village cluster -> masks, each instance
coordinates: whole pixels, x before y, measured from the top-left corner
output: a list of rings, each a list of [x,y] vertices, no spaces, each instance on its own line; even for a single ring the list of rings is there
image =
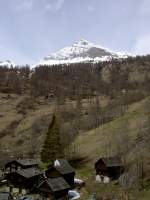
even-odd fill
[[[32,159],[20,159],[11,161],[6,164],[1,172],[0,183],[0,200],[28,200],[32,199],[41,200],[53,200],[57,199],[62,200],[68,199],[72,200],[80,198],[79,189],[85,186],[85,182],[79,179],[75,178],[76,173],[74,168],[70,165],[68,161],[64,159],[59,159],[54,162],[54,164],[50,165],[47,170],[43,171],[40,170],[39,165],[37,161]],[[120,175],[123,171],[123,167],[122,163],[120,159],[116,157],[109,158],[101,158],[95,163],[96,177],[96,183],[108,183],[114,179],[118,179]],[[5,191],[2,189],[5,188]]]

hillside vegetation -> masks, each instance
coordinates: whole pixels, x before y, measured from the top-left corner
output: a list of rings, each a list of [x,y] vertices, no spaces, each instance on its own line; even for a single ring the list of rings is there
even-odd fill
[[[99,157],[118,155],[123,159],[125,166],[125,176],[124,181],[120,180],[122,187],[128,190],[132,187],[141,190],[148,188],[150,183],[150,106],[150,56],[145,56],[101,63],[93,64],[92,63],[84,64],[61,65],[55,66],[41,66],[31,71],[27,66],[23,68],[8,68],[4,66],[0,68],[0,143],[1,165],[5,162],[13,158],[35,158],[40,159],[40,155],[41,149],[45,140],[47,131],[53,115],[55,113],[57,117],[60,130],[61,141],[65,157],[71,160],[80,159],[84,160],[83,164],[77,166],[79,177],[88,179],[86,189],[83,193],[84,198],[95,190],[97,192],[103,190],[103,188],[96,189],[94,182],[94,163]],[[120,187],[112,185],[113,190],[117,192]],[[149,200],[145,196],[150,194],[148,192],[143,194],[143,200]],[[130,184],[128,184],[129,177],[133,177]],[[136,191],[133,196],[137,195]]]
[[[89,157],[90,162],[88,163],[93,165],[93,162],[97,160],[100,157],[110,155],[110,156],[118,153],[119,149],[118,148],[123,148],[123,146],[126,141],[122,141],[121,146],[119,147],[117,142],[121,139],[122,135],[122,134],[126,134],[128,137],[128,146],[130,142],[133,150],[138,141],[138,137],[140,137],[140,134],[146,132],[148,128],[148,124],[146,123],[149,115],[147,108],[148,102],[150,102],[150,101],[149,97],[145,99],[140,101],[132,104],[129,106],[124,115],[115,119],[110,122],[107,123],[87,132],[85,132],[77,137],[74,142],[74,146],[76,144],[78,153],[79,153],[88,157]]]
[[[87,159],[86,165],[82,165],[78,167],[78,176],[86,181],[86,187],[83,191],[82,199],[86,199],[91,194],[95,192],[99,198],[101,197],[111,199],[128,199],[145,200],[149,200],[150,196],[149,186],[150,182],[150,144],[149,125],[147,121],[149,117],[148,104],[150,107],[150,99],[149,97],[138,102],[131,104],[124,115],[111,121],[106,124],[102,125],[95,129],[85,132],[77,137],[71,147],[76,149],[75,153],[79,156]],[[122,187],[118,186],[115,182],[111,184],[107,185],[100,185],[95,183],[95,172],[94,165],[97,160],[101,157],[107,157],[115,155],[121,155],[125,162],[125,170],[124,183],[120,178],[120,183]],[[141,180],[141,169],[143,174],[143,178],[142,183]],[[141,183],[144,189],[144,191],[141,187]]]

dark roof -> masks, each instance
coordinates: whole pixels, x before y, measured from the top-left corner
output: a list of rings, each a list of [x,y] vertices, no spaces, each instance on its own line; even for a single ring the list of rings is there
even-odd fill
[[[104,157],[99,159],[95,164],[97,164],[101,159],[107,167],[108,167],[122,166],[123,165],[122,161],[119,157],[115,156],[116,157],[108,157],[104,158]]]
[[[7,163],[6,166],[13,162],[16,162],[23,166],[33,166],[38,165],[38,162],[34,159],[16,159],[18,160],[13,160]]]
[[[41,174],[43,173],[38,169],[36,168],[28,168],[26,169],[22,169],[18,171],[12,172],[13,173],[19,174],[20,175],[26,178],[29,178],[40,175]]]
[[[17,162],[24,166],[27,166],[38,165],[38,162],[34,159],[20,159],[16,160]]]
[[[9,200],[10,194],[6,192],[2,192],[1,194],[0,192],[0,200]]]
[[[39,187],[42,185],[46,182],[50,188],[53,192],[59,191],[67,189],[70,189],[70,187],[68,183],[63,179],[65,178],[59,177],[57,178],[50,178],[43,182]]]
[[[70,165],[68,161],[64,159],[59,159],[57,160],[59,163],[59,165],[54,165],[54,166],[61,174],[65,174],[74,173],[75,172],[74,168]]]

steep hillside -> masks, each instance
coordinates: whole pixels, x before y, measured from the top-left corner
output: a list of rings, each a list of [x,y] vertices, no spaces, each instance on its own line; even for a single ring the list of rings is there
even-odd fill
[[[86,157],[86,164],[79,166],[78,171],[78,176],[86,180],[86,188],[83,190],[82,199],[88,198],[90,193],[96,192],[98,198],[102,197],[108,199],[106,198],[119,199],[124,199],[149,200],[150,196],[149,184],[150,170],[150,152],[149,145],[150,147],[149,125],[150,109],[149,111],[150,101],[149,97],[141,101],[131,104],[124,115],[108,123],[90,131],[84,133],[78,136],[72,144],[72,148],[76,148],[76,155],[82,157]],[[115,155],[120,155],[125,161],[125,174],[124,179],[120,179],[121,188],[116,182],[108,185],[98,184],[95,183],[95,176],[94,163],[101,157],[107,157]],[[139,184],[141,180],[139,182],[139,164],[142,164],[143,178],[143,184],[145,189],[142,191]],[[130,180],[132,180],[130,185]]]
[[[0,117],[1,121],[0,126],[0,140],[1,162],[17,156],[23,156],[21,155],[31,154],[30,157],[34,153],[33,150],[34,149],[37,156],[40,149],[41,143],[41,139],[47,130],[47,126],[50,119],[51,109],[48,105],[40,105],[34,102],[29,96],[25,95],[21,96],[12,94],[0,94]]]
[[[14,157],[34,157],[38,158],[48,127],[49,123],[50,123],[52,114],[58,109],[56,106],[56,99],[47,100],[43,97],[37,99],[36,101],[27,94],[26,95],[8,94],[0,93],[0,121],[1,119],[0,128],[0,151],[1,155],[0,159],[1,163],[5,161]],[[70,143],[77,134],[78,130],[76,126],[78,122],[76,119],[77,116],[76,111],[77,110],[76,106],[77,102],[74,100],[67,99],[63,104],[59,105],[59,111],[57,111],[60,117],[61,121],[61,134],[63,138],[64,145]],[[89,108],[89,104],[90,104],[88,99],[84,99],[82,102],[82,115],[81,120],[83,124],[79,128],[86,130],[90,129],[90,127],[93,127],[92,123],[86,126],[87,117],[88,117],[85,113]],[[107,104],[108,98],[102,96],[101,98],[103,105]]]
[[[133,151],[134,150],[134,146],[137,142],[136,140],[140,133],[144,131],[147,128],[146,121],[149,115],[147,111],[147,103],[149,99],[149,98],[144,99],[144,100],[131,104],[124,115],[109,122],[97,128],[87,132],[85,132],[77,137],[73,144],[77,147],[77,153],[81,154],[83,156],[87,156],[89,159],[88,165],[93,167],[93,163],[100,157],[105,156],[111,156],[118,153],[119,150],[116,145],[118,145],[117,141],[121,137],[123,132],[125,132],[129,137],[127,142],[132,143],[133,147]],[[123,143],[122,145],[121,143],[122,147],[123,149]]]

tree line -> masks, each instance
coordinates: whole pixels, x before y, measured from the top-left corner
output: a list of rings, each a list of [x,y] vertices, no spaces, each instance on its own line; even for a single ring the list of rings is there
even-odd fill
[[[14,67],[9,68],[5,66],[0,67],[0,91],[7,93],[11,92],[14,93],[23,93],[28,91],[32,97],[37,98],[41,96],[45,96],[49,94],[49,93],[53,93],[58,99],[67,97],[72,98],[80,95],[81,98],[93,96],[99,94],[109,95],[112,98],[117,95],[120,95],[121,92],[126,90],[127,91],[135,90],[141,91],[141,93],[149,91],[150,81],[150,56],[138,56],[136,57],[130,57],[126,59],[107,61],[109,62],[95,63],[85,63],[67,64],[50,66],[46,65],[36,67],[35,69],[31,70],[29,66],[18,67],[12,68]]]

